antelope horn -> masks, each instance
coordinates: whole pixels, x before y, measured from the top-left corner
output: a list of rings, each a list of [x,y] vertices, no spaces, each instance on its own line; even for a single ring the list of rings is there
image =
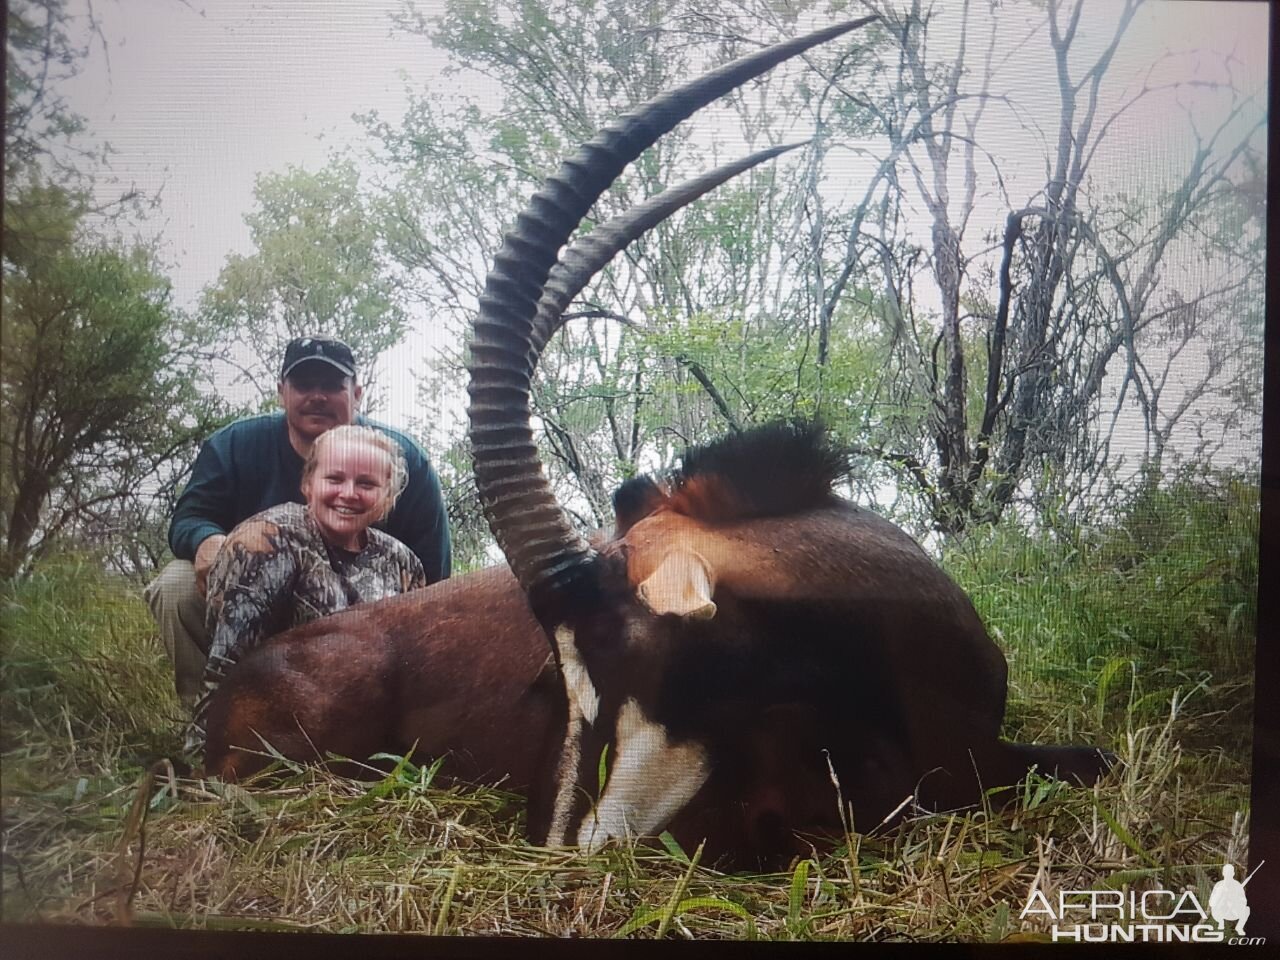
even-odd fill
[[[563,312],[594,276],[619,252],[644,233],[682,208],[740,173],[810,142],[803,141],[764,149],[677,184],[607,221],[573,242],[552,269],[536,309],[531,338],[533,353],[532,363],[535,368],[545,345],[563,325]]]
[[[607,125],[565,162],[534,196],[505,237],[486,282],[470,348],[470,433],[478,492],[489,526],[537,614],[547,623],[559,620],[560,600],[580,589],[593,589],[593,550],[573,528],[553,494],[538,461],[530,420],[529,389],[536,355],[533,350],[533,318],[559,251],[591,206],[631,161],[691,113],[786,59],[877,19],[866,17],[820,30],[748,55],[652,99]]]

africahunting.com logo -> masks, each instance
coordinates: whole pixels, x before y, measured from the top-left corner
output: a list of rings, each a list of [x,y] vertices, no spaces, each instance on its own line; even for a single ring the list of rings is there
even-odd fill
[[[1266,938],[1247,937],[1245,925],[1251,913],[1245,888],[1264,861],[1242,881],[1236,879],[1233,864],[1222,865],[1221,879],[1214,883],[1205,902],[1191,886],[1180,890],[1156,889],[1123,891],[1106,889],[1060,890],[1054,895],[1047,895],[1038,889],[1033,889],[1019,916],[1025,920],[1038,917],[1050,920],[1050,933],[1053,941],[1096,942],[1224,942],[1230,944],[1261,944]]]

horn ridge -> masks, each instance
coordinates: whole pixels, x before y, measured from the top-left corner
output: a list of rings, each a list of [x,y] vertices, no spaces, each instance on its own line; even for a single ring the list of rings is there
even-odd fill
[[[469,365],[473,453],[479,497],[489,525],[540,617],[564,593],[591,576],[587,568],[595,553],[574,530],[555,497],[536,457],[511,457],[509,442],[524,448],[532,439],[527,389],[519,387],[530,379],[538,357],[533,340],[533,318],[560,249],[597,199],[630,162],[657,139],[695,111],[789,57],[877,19],[871,16],[829,27],[772,46],[735,60],[654,98],[607,125],[560,166],[529,201],[497,253],[480,300]],[[534,488],[529,497],[545,509],[545,521],[531,527],[528,515],[515,512],[511,503],[493,495],[484,467],[502,462],[507,469],[518,463]],[[481,427],[509,429],[509,441],[484,442]],[[521,402],[504,404],[500,395],[513,389]]]
[[[592,278],[619,252],[650,228],[739,173],[801,146],[809,141],[766,148],[671,187],[601,224],[577,239],[564,252],[552,268],[536,310],[532,340],[535,364],[546,344],[563,324],[562,313]]]

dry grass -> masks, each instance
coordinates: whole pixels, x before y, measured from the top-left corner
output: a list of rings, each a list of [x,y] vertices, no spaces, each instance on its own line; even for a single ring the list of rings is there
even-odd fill
[[[176,777],[164,762],[128,778],[120,753],[91,755],[77,745],[39,757],[7,756],[33,779],[5,786],[5,919],[74,923],[158,925],[215,929],[269,929],[545,936],[994,941],[1041,932],[1046,924],[1017,918],[1029,893],[1153,883],[1201,885],[1222,861],[1241,862],[1246,842],[1239,813],[1245,794],[1225,756],[1186,757],[1178,747],[1178,732],[1191,720],[1173,709],[1163,723],[1131,730],[1125,738],[1125,768],[1095,790],[1072,790],[1050,780],[1029,782],[1016,809],[915,817],[895,830],[852,835],[839,850],[796,863],[785,875],[723,875],[698,863],[699,857],[657,845],[610,848],[597,855],[531,846],[523,840],[519,798],[491,789],[438,786],[429,770],[405,763],[379,781],[352,781],[309,768],[243,787]]]

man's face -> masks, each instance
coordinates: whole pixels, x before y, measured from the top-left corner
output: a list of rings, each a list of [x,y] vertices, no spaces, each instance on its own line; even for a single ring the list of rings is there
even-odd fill
[[[310,442],[330,428],[353,422],[363,388],[328,363],[317,361],[303,363],[294,368],[279,385],[279,395],[290,429],[305,441]]]

